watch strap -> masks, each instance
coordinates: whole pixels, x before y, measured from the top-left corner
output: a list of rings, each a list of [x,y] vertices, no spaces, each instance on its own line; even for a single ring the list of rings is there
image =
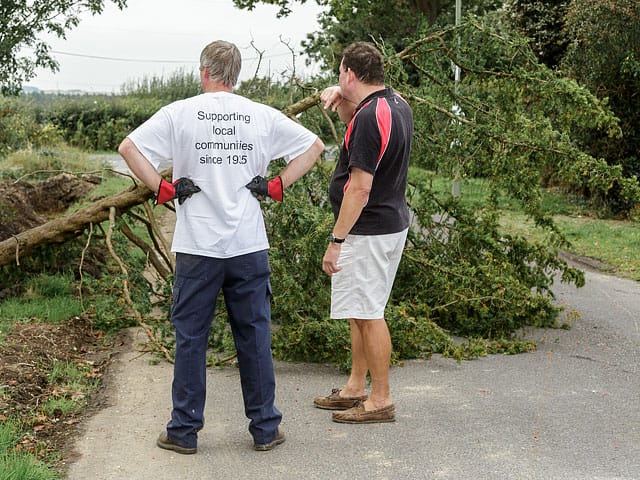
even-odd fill
[[[329,241],[332,243],[336,243],[340,244],[344,242],[346,240],[343,238],[339,238],[334,236],[333,232],[331,232],[329,237]]]

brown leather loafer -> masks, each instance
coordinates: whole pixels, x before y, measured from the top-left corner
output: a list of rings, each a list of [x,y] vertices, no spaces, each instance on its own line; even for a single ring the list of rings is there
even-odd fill
[[[366,411],[363,402],[359,402],[356,406],[343,412],[333,414],[332,419],[334,422],[356,424],[378,423],[395,422],[395,406],[392,404],[383,408],[370,411]]]
[[[330,410],[345,410],[353,407],[360,401],[365,401],[368,397],[367,395],[356,397],[343,397],[339,395],[341,389],[334,388],[329,396],[316,397],[313,401],[314,406],[318,408]]]

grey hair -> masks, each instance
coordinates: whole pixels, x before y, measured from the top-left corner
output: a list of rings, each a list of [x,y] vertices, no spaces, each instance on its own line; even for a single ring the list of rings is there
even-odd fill
[[[233,88],[237,81],[240,73],[241,65],[241,54],[237,47],[232,43],[220,40],[209,43],[202,51],[200,57],[200,70],[207,68],[211,79],[220,81],[229,88]]]

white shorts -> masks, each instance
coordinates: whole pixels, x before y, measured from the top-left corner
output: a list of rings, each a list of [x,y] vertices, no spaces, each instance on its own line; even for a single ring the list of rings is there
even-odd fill
[[[335,319],[382,319],[391,291],[406,240],[408,229],[397,233],[382,235],[348,235],[342,245],[338,263],[342,270],[332,275],[331,305],[330,318]]]

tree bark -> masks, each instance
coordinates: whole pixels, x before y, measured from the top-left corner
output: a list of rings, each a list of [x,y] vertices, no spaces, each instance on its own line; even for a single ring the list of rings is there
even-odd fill
[[[296,120],[294,116],[308,109],[313,107],[319,103],[320,99],[320,93],[316,93],[282,109],[282,113],[291,117]]]

